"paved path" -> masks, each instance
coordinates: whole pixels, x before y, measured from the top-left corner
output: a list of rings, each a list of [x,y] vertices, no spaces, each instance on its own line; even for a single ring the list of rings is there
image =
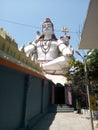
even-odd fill
[[[40,121],[39,121],[35,127],[30,130],[92,130],[91,127],[90,119],[89,119],[85,117],[81,114],[77,114],[73,112],[74,113],[69,112],[71,113],[59,113],[53,114],[55,113],[49,113]],[[98,121],[96,122],[94,120],[94,125],[95,127],[95,123],[98,123]],[[98,128],[93,129],[96,130],[98,130]]]

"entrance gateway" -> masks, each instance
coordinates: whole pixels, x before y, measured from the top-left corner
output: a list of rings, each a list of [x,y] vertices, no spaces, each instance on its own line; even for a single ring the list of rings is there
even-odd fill
[[[57,85],[53,85],[52,88],[52,104],[57,104],[61,105],[65,104],[71,106],[72,106],[72,98],[71,87],[67,85],[64,86],[58,83]]]

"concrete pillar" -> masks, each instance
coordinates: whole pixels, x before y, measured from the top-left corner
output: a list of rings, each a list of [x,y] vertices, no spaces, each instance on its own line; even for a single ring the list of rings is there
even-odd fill
[[[52,104],[55,104],[55,87],[56,86],[52,85]]]

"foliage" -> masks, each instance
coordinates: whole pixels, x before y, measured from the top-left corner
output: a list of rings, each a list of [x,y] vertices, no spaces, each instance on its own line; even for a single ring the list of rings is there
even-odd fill
[[[77,83],[82,80],[83,80],[84,76],[84,67],[83,63],[78,60],[77,61],[74,57],[71,63],[71,69],[67,72],[66,76],[67,75],[68,80],[70,80],[74,83],[76,84]]]
[[[94,80],[98,79],[98,49],[95,49],[89,57],[89,59],[87,63],[88,67],[88,72],[90,73],[88,73],[90,78],[93,80]]]
[[[71,63],[71,68],[66,74],[66,75],[68,79],[69,81],[70,79],[73,83],[77,84],[75,83],[79,84],[82,84],[84,81],[85,77],[83,76],[85,76],[84,69],[84,62],[82,62],[78,60],[77,61],[74,57]],[[88,55],[87,56],[86,64],[87,68],[87,71],[88,79],[91,81],[97,80],[98,82],[98,49],[96,49],[92,51],[91,55]],[[90,51],[88,51],[87,54],[89,54]]]

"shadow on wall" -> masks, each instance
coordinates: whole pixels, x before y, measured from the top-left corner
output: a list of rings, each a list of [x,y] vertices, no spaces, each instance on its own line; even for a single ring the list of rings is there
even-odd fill
[[[36,123],[36,125],[32,128],[29,130],[49,130],[51,126],[51,124],[52,124],[55,117],[56,113],[47,113],[40,121]]]

